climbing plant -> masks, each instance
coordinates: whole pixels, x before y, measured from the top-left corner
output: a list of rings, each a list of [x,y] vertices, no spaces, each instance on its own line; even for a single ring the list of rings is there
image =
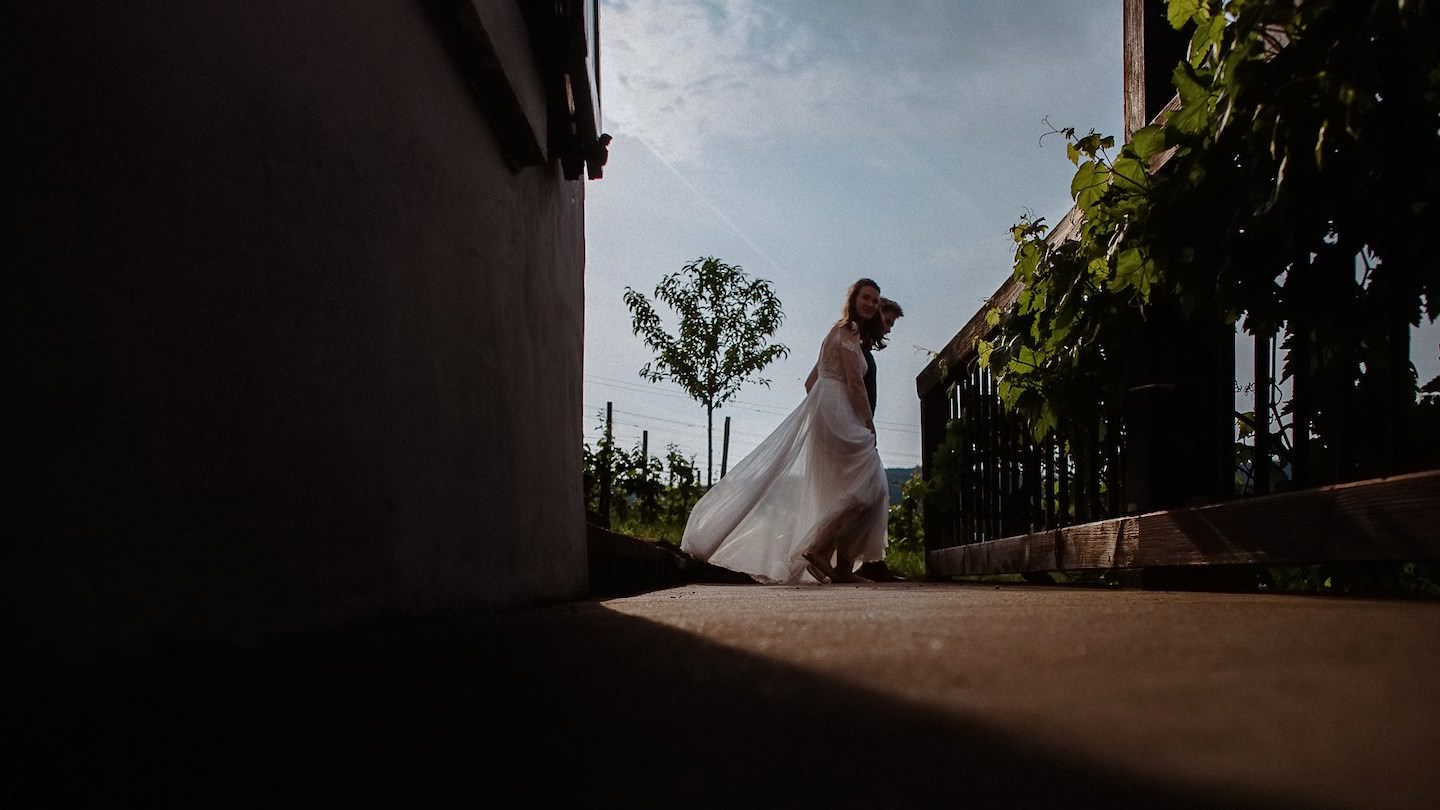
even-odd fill
[[[1345,430],[1368,403],[1414,398],[1418,380],[1405,372],[1407,328],[1439,313],[1440,254],[1431,243],[1440,226],[1440,13],[1434,2],[1397,0],[1169,0],[1169,22],[1193,30],[1186,59],[1173,69],[1179,107],[1117,148],[1113,137],[1059,128],[1076,171],[1070,191],[1084,219],[1076,238],[1051,245],[1043,219],[1025,217],[1015,227],[1014,276],[1025,288],[1014,307],[988,315],[997,332],[977,344],[980,360],[996,374],[1003,403],[1025,415],[1039,435],[1052,432],[1061,419],[1095,420],[1118,393],[1121,357],[1139,322],[1159,311],[1241,325],[1253,335],[1288,335],[1287,378],[1303,362],[1319,388],[1342,393],[1316,402],[1310,426],[1318,436]]]

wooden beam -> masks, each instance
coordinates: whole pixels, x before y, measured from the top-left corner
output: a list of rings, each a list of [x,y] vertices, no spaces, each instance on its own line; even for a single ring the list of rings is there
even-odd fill
[[[437,33],[497,136],[506,159],[516,168],[548,162],[546,131],[550,125],[547,108],[546,68],[533,48],[530,30],[518,4],[507,2],[478,2],[474,0],[424,0],[423,5],[430,15]]]
[[[1134,132],[1146,126],[1145,41],[1144,13],[1147,0],[1123,0],[1123,141],[1128,143]]]
[[[1156,512],[926,552],[927,573],[932,576],[963,576],[1050,571],[1242,564],[1291,564],[1342,561],[1440,560],[1440,469],[1424,472],[1190,508]]]

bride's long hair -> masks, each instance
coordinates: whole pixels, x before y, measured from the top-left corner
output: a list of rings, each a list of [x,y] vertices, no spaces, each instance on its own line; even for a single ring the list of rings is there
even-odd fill
[[[878,297],[882,288],[871,278],[860,278],[851,285],[847,293],[841,319],[837,323],[837,325],[853,323],[859,332],[863,343],[867,348],[884,347],[883,323],[879,315],[878,306],[876,315],[868,320],[861,320],[856,311],[856,301],[862,289],[868,287],[874,289]]]

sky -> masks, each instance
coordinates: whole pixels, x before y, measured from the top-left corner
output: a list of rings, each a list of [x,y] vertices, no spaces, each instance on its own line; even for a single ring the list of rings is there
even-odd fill
[[[1071,165],[1055,127],[1122,135],[1122,0],[888,0],[600,0],[602,129],[613,137],[603,178],[586,183],[585,441],[595,443],[608,401],[612,406],[618,444],[635,447],[646,430],[652,455],[671,446],[705,464],[705,411],[673,383],[648,383],[638,373],[654,355],[632,331],[622,294],[630,286],[650,296],[662,277],[701,257],[715,257],[771,284],[787,316],[774,338],[791,353],[764,370],[769,386],[751,384],[716,412],[715,461],[718,476],[723,418],[731,417],[730,465],[742,458],[798,405],[824,333],[839,316],[846,288],[859,277],[873,277],[905,310],[886,349],[878,353],[877,444],[885,466],[910,468],[920,464],[919,407],[915,377],[1008,276],[1013,255],[1009,228],[1025,214],[1055,223],[1070,209]],[[666,325],[673,330],[674,315],[661,306]]]

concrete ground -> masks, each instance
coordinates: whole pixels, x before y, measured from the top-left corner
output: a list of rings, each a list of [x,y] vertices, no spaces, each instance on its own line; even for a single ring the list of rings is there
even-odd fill
[[[1434,808],[1440,798],[1440,603],[922,583],[798,587],[700,584],[441,624],[356,631],[119,664],[17,692],[7,759],[17,771],[9,786],[30,796],[23,806],[345,807],[1079,807]]]

